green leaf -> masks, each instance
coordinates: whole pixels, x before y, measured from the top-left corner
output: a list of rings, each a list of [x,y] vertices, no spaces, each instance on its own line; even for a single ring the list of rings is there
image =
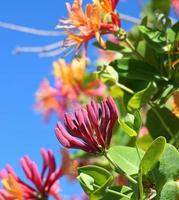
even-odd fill
[[[149,101],[154,94],[158,91],[157,86],[155,83],[156,82],[153,82],[149,83],[147,87],[143,90],[139,91],[140,92],[135,93],[129,101],[127,106],[130,111],[137,109],[139,109],[148,102],[149,102]]]
[[[164,13],[167,14],[168,13],[170,9],[171,1],[169,0],[164,0],[166,1],[160,0],[152,0],[151,3],[152,9],[153,11],[158,10],[159,10]]]
[[[90,199],[93,200],[97,200],[104,196],[104,193],[106,189],[111,183],[113,179],[113,178],[112,174],[105,169],[101,167],[93,165],[89,165],[82,167],[78,168],[79,177],[78,178],[82,187],[87,194],[90,195]]]
[[[123,54],[127,54],[132,53],[132,50],[128,47],[124,46],[120,44],[120,45],[111,41],[107,40],[106,43],[106,51],[113,51],[118,52]],[[93,45],[103,50],[104,51],[105,51],[99,44],[98,42],[94,42]]]
[[[142,61],[133,59],[122,58],[114,61],[110,63],[110,67],[111,65],[118,73],[119,77],[124,77],[128,79],[139,80],[143,80],[147,81],[156,80],[160,79],[160,76],[154,67]]]
[[[160,195],[159,200],[175,200],[179,199],[179,189],[177,185],[177,182],[173,181],[168,181],[163,187]]]
[[[154,140],[148,149],[145,153],[142,159],[140,165],[141,170],[142,168],[142,173],[145,175],[150,171],[159,160],[164,150],[164,149],[166,142],[166,141],[164,137],[158,137],[158,138]]]
[[[107,181],[98,189],[94,192],[92,194],[91,192],[90,199],[91,200],[98,200],[102,198],[103,197],[104,197],[106,189],[111,183],[113,179],[112,175],[111,177],[109,177]]]
[[[172,43],[175,42],[176,38],[176,34],[172,28],[170,28],[169,30],[168,28],[167,35],[167,39],[170,40],[168,41]]]
[[[133,112],[134,118],[134,125],[133,123],[134,126],[133,127],[136,132],[139,133],[140,130],[142,125],[142,120],[139,110],[135,110],[134,114]]]
[[[148,42],[161,43],[161,42],[164,43],[166,39],[160,31],[156,31],[146,27],[146,26],[141,25],[139,26],[138,27],[141,32],[147,39]]]
[[[128,134],[129,136],[134,137],[132,136],[137,136],[137,132],[134,130],[129,126],[121,119],[119,117],[118,121],[120,125],[124,132]]]
[[[147,116],[146,125],[149,130],[150,133],[153,138],[155,138],[162,135],[163,136],[164,136],[168,139],[166,140],[170,140],[172,136],[177,135],[179,132],[179,118],[178,118],[168,109],[166,107],[160,108],[156,106],[154,108],[162,118],[163,120],[170,130],[170,133],[166,131],[166,129],[161,122],[161,121],[158,117],[154,111],[155,110],[150,109],[147,114]]]
[[[105,67],[100,67],[98,68],[99,72],[98,73],[100,77],[100,78],[103,82],[112,81],[114,83],[118,82],[118,74],[114,68],[110,66],[103,66]]]
[[[90,176],[86,174],[82,173],[80,173],[80,176],[79,174],[78,179],[85,192],[88,194],[90,194],[94,189],[93,184],[94,186],[94,178],[93,178]]]
[[[148,45],[153,49],[159,53],[163,53],[164,51],[163,47],[166,45],[166,38],[164,34],[160,31],[156,30],[153,30],[144,26],[141,25],[139,26],[138,27],[144,38],[147,42]]]
[[[95,183],[99,185],[101,185],[108,180],[108,178],[112,176],[110,172],[103,168],[95,165],[88,165],[86,166],[85,166],[78,168],[78,172],[80,173],[84,173],[89,175],[95,179]]]
[[[178,40],[179,38],[179,22],[177,22],[170,28],[175,32],[176,36],[176,40]]]
[[[138,134],[142,124],[142,120],[140,114],[140,113],[137,109],[133,114],[129,113],[128,112],[122,120],[121,117],[118,121],[121,126],[121,129],[130,136],[133,137],[131,136],[136,136]]]
[[[128,47],[117,44],[110,41],[106,41],[106,46],[107,50],[114,51],[122,53],[132,53],[132,50]]]
[[[179,176],[179,153],[175,147],[173,145],[167,144],[165,147],[164,153],[163,153],[161,158],[160,159],[159,163],[159,167],[158,169],[160,174],[165,177],[165,180],[170,180],[168,179],[176,180]]]
[[[148,149],[151,144],[153,140],[151,136],[148,134],[147,134],[143,136],[138,138],[137,142],[137,146],[145,151]]]
[[[125,146],[113,146],[108,150],[108,154],[111,158],[119,167],[119,168],[127,174],[130,175],[137,174],[139,169],[140,159],[138,154],[136,148]],[[143,157],[144,153],[142,150],[139,150],[141,159]]]
[[[172,180],[175,181],[178,179],[179,173],[179,153],[176,148],[172,145],[170,144],[166,144],[165,147],[164,151],[160,159],[158,164],[151,172],[151,176],[152,181],[156,186],[157,193],[160,193],[163,187],[166,183],[167,182]]]

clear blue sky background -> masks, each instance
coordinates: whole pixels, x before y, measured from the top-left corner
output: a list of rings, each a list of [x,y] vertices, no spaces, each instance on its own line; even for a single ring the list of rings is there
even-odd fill
[[[40,37],[3,29],[0,29],[0,170],[8,163],[12,165],[17,173],[22,177],[24,177],[19,163],[19,159],[26,154],[27,154],[41,166],[40,147],[51,148],[54,152],[59,163],[61,157],[59,153],[60,146],[55,137],[53,130],[57,120],[54,116],[48,124],[44,124],[41,116],[35,113],[33,109],[33,106],[35,99],[34,95],[42,79],[47,76],[51,76],[52,62],[57,58],[41,58],[33,54],[12,55],[12,51],[17,45],[32,46],[36,46],[48,44],[59,40],[62,38],[54,37]],[[20,0],[0,0],[0,21],[23,25],[36,28],[53,30],[59,19],[67,15],[65,4],[66,0],[32,0],[28,1]],[[139,17],[139,9],[136,3],[136,0],[131,0],[125,3],[121,0],[118,7],[118,11],[127,14],[134,16]],[[61,190],[62,195],[76,194],[80,191],[78,184],[68,185],[70,183],[65,179],[61,179]],[[123,22],[122,24],[124,28],[128,29],[132,25]],[[94,52],[88,52],[94,58]]]

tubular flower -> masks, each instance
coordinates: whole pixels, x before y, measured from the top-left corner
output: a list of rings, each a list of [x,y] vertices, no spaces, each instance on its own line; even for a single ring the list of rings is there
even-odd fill
[[[21,188],[19,183],[16,180],[10,173],[7,177],[8,178],[4,178],[2,181],[2,184],[4,188],[7,192],[8,193],[7,196],[12,199],[23,200],[23,192]]]
[[[52,112],[56,113],[59,118],[64,117],[64,112],[73,107],[78,105],[78,101],[80,97],[86,98],[90,96],[103,96],[106,88],[104,84],[99,79],[95,79],[88,83],[86,83],[85,75],[86,61],[83,57],[79,59],[73,59],[71,63],[67,64],[64,59],[60,59],[54,62],[53,67],[53,74],[55,79],[55,83],[53,87],[52,87],[47,79],[44,79],[41,84],[39,89],[36,94],[37,101],[35,105],[36,110],[41,112],[44,116],[45,121],[49,121],[48,120]]]
[[[42,82],[38,91],[36,94],[37,104],[36,102],[35,108],[39,111],[43,113],[45,120],[46,121],[47,121],[51,113],[52,112],[54,111],[60,116],[64,113],[65,107],[64,103],[58,101],[57,98],[58,94],[58,90],[55,88],[51,87],[48,80],[46,79],[45,78]]]
[[[59,59],[58,61],[54,62],[54,74],[56,81],[57,79],[58,84],[57,84],[60,88],[61,94],[67,96],[69,99],[76,100],[79,93],[80,92],[79,83],[83,79],[85,72],[85,60],[83,59],[73,59],[71,63],[69,64],[66,63],[64,59]]]
[[[92,3],[91,4],[87,4],[86,6],[85,13],[82,9],[82,0],[74,0],[74,1],[71,7],[68,3],[67,7],[69,14],[69,19],[64,20],[60,20],[61,24],[56,27],[60,29],[62,28],[66,30],[68,38],[65,41],[64,46],[68,47],[75,46],[76,46],[77,50],[84,44],[86,49],[87,42],[91,39],[95,37],[101,46],[101,47],[106,48],[105,42],[104,41],[101,36],[101,35],[106,34],[113,33],[120,28],[120,19],[116,12],[114,11],[116,6],[118,2],[118,0],[96,0]]]
[[[85,74],[86,62],[84,58],[80,58],[82,59],[73,59],[71,63],[67,64],[63,59],[59,59],[58,61],[54,62],[54,74],[57,84],[57,90],[59,91],[60,95],[64,96],[71,100],[77,100],[77,99],[81,93],[85,94],[88,96],[102,96],[104,92],[105,88],[105,85],[99,80],[95,80],[86,85],[83,84]]]
[[[72,148],[81,149],[87,152],[100,153],[104,151],[109,145],[111,140],[112,134],[112,130],[118,117],[118,110],[116,105],[112,97],[108,97],[108,98],[102,101],[100,105],[93,100],[85,108],[81,108],[75,111],[74,117],[70,114],[66,113],[65,115],[64,122],[65,128],[61,125],[60,121],[56,126],[55,131],[57,137],[59,141],[64,147],[68,148]]]
[[[46,151],[45,149],[42,149],[41,152],[43,160],[43,167],[41,173],[39,173],[36,163],[33,161],[27,156],[25,156],[20,160],[22,168],[26,176],[31,182],[33,186],[30,185],[21,180],[15,173],[12,168],[8,165],[5,170],[1,170],[0,176],[2,180],[2,185],[4,186],[4,190],[0,190],[0,200],[1,198],[6,200],[6,196],[7,197],[11,200],[25,200],[23,199],[32,200],[40,200],[47,199],[49,196],[53,196],[55,200],[59,200],[61,199],[58,194],[59,190],[58,180],[63,174],[61,168],[56,168],[56,164],[55,159],[51,150]]]

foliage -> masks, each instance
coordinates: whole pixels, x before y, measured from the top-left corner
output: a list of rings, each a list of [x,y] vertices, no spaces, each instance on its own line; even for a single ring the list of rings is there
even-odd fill
[[[66,153],[63,161],[65,167],[52,175],[66,175],[76,177],[84,191],[90,200],[117,200],[121,199],[142,200],[154,199],[159,200],[170,200],[179,199],[179,103],[178,95],[179,85],[179,23],[173,23],[169,16],[170,8],[170,1],[152,0],[142,11],[143,19],[128,32],[121,27],[120,13],[115,10],[119,0],[96,0],[86,6],[85,13],[82,8],[82,1],[74,0],[73,5],[67,4],[70,19],[61,20],[57,28],[66,30],[67,38],[64,42],[64,47],[68,48],[75,47],[77,56],[69,65],[64,60],[60,59],[54,63],[54,72],[55,86],[51,87],[48,81],[43,82],[37,95],[38,99],[38,108],[47,118],[51,112],[55,112],[60,119],[54,131],[59,141],[64,147],[78,149],[71,157]],[[88,43],[93,39],[97,39],[92,48],[98,48],[100,60],[96,71],[86,72],[88,49]],[[10,193],[10,198],[16,199],[12,187],[8,190],[10,183],[8,177],[2,175],[5,191]],[[48,198],[49,193],[38,188],[37,182],[36,199]],[[31,173],[26,167],[30,165],[27,158],[24,170],[29,180],[36,170],[32,166]],[[49,173],[54,169],[55,164],[49,164],[50,160],[44,155],[44,169],[49,165]],[[18,178],[11,171],[7,170],[14,178],[14,184],[18,185]],[[63,114],[68,110],[72,110],[74,114]],[[4,200],[6,194],[3,190],[0,194]],[[91,96],[95,99],[88,103]],[[85,108],[78,104],[87,104]]]

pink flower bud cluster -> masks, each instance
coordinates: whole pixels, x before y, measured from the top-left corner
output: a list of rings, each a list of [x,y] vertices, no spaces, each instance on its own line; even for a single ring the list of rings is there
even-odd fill
[[[57,137],[59,141],[64,147],[69,148],[81,149],[87,152],[96,153],[100,153],[104,151],[109,145],[111,140],[112,134],[112,130],[118,117],[118,110],[116,105],[112,97],[107,97],[107,99],[103,100],[100,105],[93,100],[85,108],[81,108],[75,111],[74,116],[66,112],[64,120],[65,129],[60,122],[56,125],[55,132]]]

